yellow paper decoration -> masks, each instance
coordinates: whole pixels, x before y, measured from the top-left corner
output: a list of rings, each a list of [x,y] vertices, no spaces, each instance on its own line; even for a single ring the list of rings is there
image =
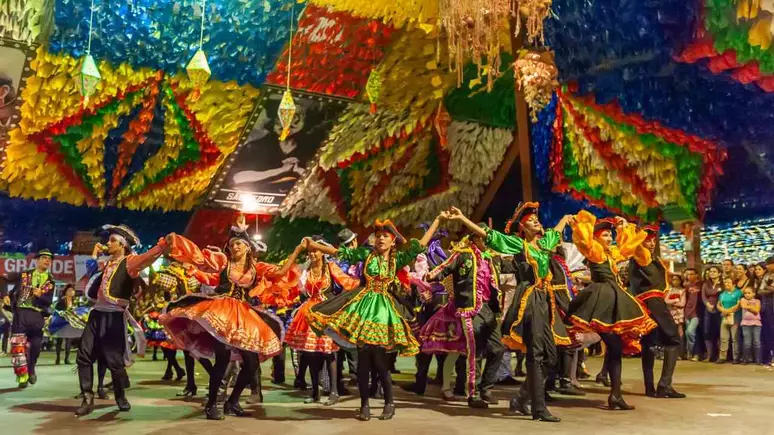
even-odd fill
[[[373,19],[380,19],[387,23],[399,28],[408,23],[435,23],[438,16],[438,0],[370,0],[366,1],[360,0],[311,0],[311,3],[323,6],[328,6],[337,11],[348,12],[355,16]]]
[[[381,75],[377,69],[372,69],[369,75],[366,85],[366,90],[367,96],[371,104],[370,109],[371,113],[376,113],[377,105],[376,105],[379,99],[381,93],[382,81]]]
[[[281,125],[283,128],[279,138],[280,141],[284,141],[288,136],[293,119],[296,112],[296,107],[290,90],[286,89],[282,97],[278,110],[278,115]]]

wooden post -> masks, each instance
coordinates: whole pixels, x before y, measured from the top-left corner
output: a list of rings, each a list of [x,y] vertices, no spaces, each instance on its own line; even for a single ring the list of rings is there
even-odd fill
[[[532,174],[529,129],[530,124],[527,105],[523,93],[517,90],[515,85],[515,130],[516,134],[513,141],[507,150],[500,165],[493,178],[480,200],[472,216],[474,221],[481,221],[496,193],[502,185],[516,158],[520,157],[522,189],[522,201],[529,201],[533,199]],[[520,49],[525,46],[524,31],[525,26],[522,22],[522,29],[517,36],[513,34],[516,27],[516,16],[509,19],[512,50],[515,59]]]

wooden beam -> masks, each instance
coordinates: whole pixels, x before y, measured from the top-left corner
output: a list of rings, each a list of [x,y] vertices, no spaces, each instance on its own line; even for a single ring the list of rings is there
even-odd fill
[[[516,134],[513,141],[507,150],[500,165],[493,178],[480,200],[472,216],[473,220],[477,222],[481,220],[495,195],[505,180],[516,158],[520,157],[522,186],[522,198],[525,202],[533,200],[532,181],[532,171],[530,147],[528,108],[522,92],[519,92],[514,86],[515,98],[515,126]],[[512,52],[515,59],[518,55],[518,51],[524,46],[524,23],[522,23],[522,30],[514,37],[514,30],[516,26],[516,17],[510,17],[510,29]]]

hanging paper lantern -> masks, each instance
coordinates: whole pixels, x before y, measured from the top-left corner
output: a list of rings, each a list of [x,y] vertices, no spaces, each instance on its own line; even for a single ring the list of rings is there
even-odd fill
[[[208,80],[211,74],[211,72],[205,53],[200,49],[196,51],[196,52],[186,68],[188,76],[194,88],[194,98],[198,97],[201,88]]]
[[[370,113],[376,113],[377,106],[376,104],[378,101],[381,93],[382,85],[382,79],[380,74],[377,69],[372,69],[369,75],[366,85],[366,90],[367,96],[371,104],[370,109]]]
[[[283,128],[279,138],[280,141],[284,141],[287,137],[296,111],[296,108],[290,89],[286,89],[282,97],[278,110],[278,114],[280,122]]]
[[[520,28],[521,17],[524,17],[526,26],[526,37],[528,42],[532,44],[538,41],[544,45],[543,23],[550,13],[552,4],[552,0],[521,0],[513,3],[518,3],[518,15],[516,18],[516,23]],[[516,32],[518,34],[519,28],[517,27]]]
[[[525,50],[520,53],[519,58],[515,63],[515,78],[518,89],[524,93],[525,100],[529,106],[533,123],[538,121],[537,115],[551,100],[554,91],[558,85],[557,77],[558,71],[554,64],[552,53],[546,52],[541,54]]]
[[[93,57],[90,53],[87,54],[82,63],[80,74],[80,90],[83,97],[84,105],[88,103],[89,97],[95,93],[97,87],[101,80],[101,76],[95,62]]]

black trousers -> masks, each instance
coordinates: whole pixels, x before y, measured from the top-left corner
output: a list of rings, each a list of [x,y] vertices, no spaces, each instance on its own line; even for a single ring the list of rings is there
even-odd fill
[[[622,382],[621,378],[622,374],[623,341],[619,336],[611,333],[599,334],[606,347],[603,369],[606,369],[610,376],[611,388],[611,395],[617,398],[621,396],[621,390]]]
[[[310,370],[312,383],[312,397],[316,399],[320,399],[320,375],[324,365],[330,376],[330,394],[338,394],[338,373],[335,353],[309,352],[302,352],[301,358],[305,358],[309,361],[308,365]]]
[[[391,374],[389,368],[390,360],[390,356],[384,348],[367,345],[358,349],[358,385],[361,402],[361,407],[365,407],[369,406],[369,384],[371,380],[371,372],[375,372],[383,387],[385,404],[394,404]]]
[[[274,383],[281,384],[285,383],[285,373],[286,353],[286,349],[284,345],[282,352],[278,355],[272,358],[272,379]]]
[[[209,395],[207,405],[208,408],[216,405],[220,387],[228,365],[230,360],[231,350],[224,344],[216,341],[215,350],[215,363],[212,369],[209,384]],[[239,351],[243,361],[242,366],[231,394],[228,399],[229,402],[234,403],[238,402],[239,398],[246,387],[252,382],[259,367],[258,359],[258,355],[254,353],[245,351]]]
[[[197,388],[195,380],[195,360],[188,351],[184,351],[184,360],[186,375],[186,388],[190,391],[194,390]],[[207,372],[208,376],[212,376],[212,363],[207,359],[202,358],[198,360],[200,364],[204,369]]]
[[[655,346],[660,345],[664,347],[664,362],[658,387],[663,389],[671,387],[681,345],[678,326],[674,321],[664,300],[660,298],[650,298],[644,302],[651,317],[657,324],[657,328],[641,339],[642,351],[641,361],[646,392],[655,392],[654,382]]]
[[[545,397],[545,374],[547,369],[555,365],[557,360],[557,351],[551,325],[549,295],[541,290],[535,289],[536,294],[529,299],[531,305],[525,312],[523,335],[526,347],[527,377],[521,387],[519,395],[525,401],[528,397],[532,404],[532,415],[534,416],[546,410]]]
[[[167,362],[165,373],[165,377],[173,377],[173,368],[176,373],[184,372],[183,368],[179,364],[176,358],[177,351],[173,349],[170,349],[162,347],[162,351],[164,358]]]
[[[106,312],[91,310],[86,327],[82,335],[78,352],[77,362],[81,392],[93,395],[93,365],[95,361],[101,360],[110,371],[113,381],[114,394],[117,399],[124,397],[125,387],[128,383],[128,377],[126,373],[124,358],[126,350],[126,323],[123,312]]]
[[[484,304],[476,315],[472,319],[472,323],[476,349],[476,373],[481,373],[480,381],[478,384],[478,390],[482,395],[487,393],[495,384],[497,380],[497,374],[505,349],[501,341],[502,337],[502,333],[495,315],[488,304]],[[481,368],[483,359],[486,359],[482,373]],[[470,391],[471,396],[474,391]]]

